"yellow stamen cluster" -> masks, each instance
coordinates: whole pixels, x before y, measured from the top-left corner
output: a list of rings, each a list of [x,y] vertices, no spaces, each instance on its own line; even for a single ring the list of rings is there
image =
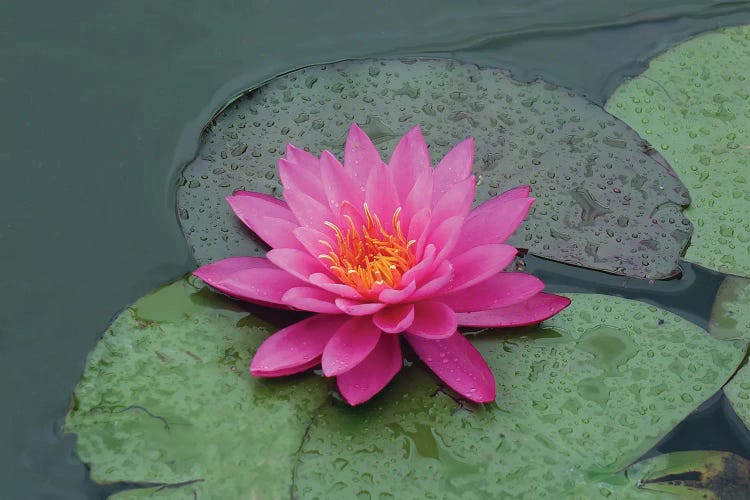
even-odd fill
[[[342,229],[327,220],[325,224],[333,230],[336,236],[336,246],[323,239],[319,242],[329,248],[329,253],[318,256],[330,264],[330,270],[345,284],[364,294],[375,292],[387,287],[398,288],[400,284],[402,275],[414,265],[415,258],[411,248],[415,242],[414,240],[407,241],[402,231],[399,216],[401,212],[400,207],[395,210],[392,220],[393,231],[389,233],[382,225],[377,215],[371,213],[366,203],[364,205],[365,221],[359,229],[350,215],[344,215],[349,227]]]

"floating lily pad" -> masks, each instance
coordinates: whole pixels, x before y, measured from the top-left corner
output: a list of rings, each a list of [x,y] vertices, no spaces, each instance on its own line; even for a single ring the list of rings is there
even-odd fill
[[[709,325],[710,332],[714,337],[722,339],[750,339],[750,279],[733,276],[727,276],[722,283],[717,292],[711,314]]]
[[[77,454],[91,466],[91,478],[99,483],[124,482],[154,487],[123,492],[119,496],[131,498],[155,495],[179,498],[207,497],[214,498],[280,498],[289,496],[294,460],[312,413],[326,398],[330,387],[321,376],[295,377],[269,381],[252,378],[247,371],[252,354],[273,329],[225,298],[202,287],[196,279],[175,282],[138,301],[118,316],[89,357],[83,378],[75,389],[73,405],[67,417],[66,431],[78,434]]]
[[[361,125],[388,159],[397,139],[416,123],[422,127],[434,160],[441,158],[452,146],[467,136],[476,137],[475,173],[480,182],[477,203],[518,184],[530,184],[537,201],[531,214],[510,242],[543,257],[613,273],[639,277],[664,278],[677,274],[679,257],[693,230],[679,209],[690,201],[686,190],[660,156],[624,124],[580,96],[545,82],[519,83],[503,71],[443,60],[362,60],[306,68],[275,79],[230,104],[206,129],[196,159],[185,168],[177,196],[181,225],[198,263],[204,264],[227,256],[260,255],[264,249],[231,213],[223,198],[239,188],[281,196],[281,188],[276,172],[276,162],[289,142],[318,154],[326,148],[341,156],[348,126],[353,120]]]
[[[662,455],[639,463],[628,469],[629,478],[637,478],[639,487],[648,491],[661,492],[682,498],[713,499],[744,498],[750,490],[750,461],[729,452],[709,451],[686,451]]]
[[[90,356],[67,420],[66,431],[78,433],[78,455],[91,466],[91,477],[98,482],[123,482],[141,487],[120,492],[118,498],[250,497],[349,498],[363,492],[378,494],[475,492],[481,494],[549,495],[563,492],[578,496],[638,494],[636,476],[621,472],[726,381],[745,354],[745,340],[724,341],[712,338],[687,321],[649,305],[612,297],[578,294],[570,308],[541,326],[508,332],[486,331],[472,338],[495,372],[499,389],[496,404],[466,407],[440,386],[419,362],[409,368],[381,395],[362,407],[325,403],[330,388],[323,378],[311,375],[272,380],[252,379],[245,370],[257,346],[273,329],[226,298],[202,288],[196,279],[175,282],[138,301],[116,319]]]
[[[298,498],[348,498],[441,497],[466,495],[470,498],[520,497],[525,498],[593,498],[615,494],[614,499],[639,495],[641,491],[621,471],[652,447],[697,406],[722,387],[744,357],[747,341],[718,341],[694,325],[670,313],[642,303],[599,295],[575,295],[570,307],[541,326],[513,332],[486,331],[472,340],[495,373],[498,394],[495,405],[465,406],[458,402],[416,363],[399,375],[392,385],[363,408],[351,408],[339,403],[323,406],[306,437],[299,456],[294,487]]]
[[[750,82],[748,72],[750,65],[750,26],[725,29],[695,38],[669,50],[652,61],[648,69],[641,75],[618,88],[607,104],[608,110],[628,123],[661,152],[689,188],[693,202],[685,214],[695,225],[695,231],[684,259],[718,271],[750,276],[750,156]]]
[[[744,339],[750,339],[750,279],[733,276],[728,276],[722,284],[717,293],[710,321],[709,328],[712,335],[718,338],[727,339],[735,338]],[[726,386],[724,391],[734,410],[746,426],[750,427],[750,366],[746,362],[743,366]]]

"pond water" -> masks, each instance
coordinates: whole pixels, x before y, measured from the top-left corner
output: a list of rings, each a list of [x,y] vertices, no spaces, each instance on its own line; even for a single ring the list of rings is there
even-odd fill
[[[62,434],[62,423],[87,355],[115,315],[150,290],[196,267],[178,224],[174,201],[180,169],[195,156],[203,127],[227,101],[277,75],[306,66],[360,57],[439,56],[507,69],[519,80],[539,78],[568,88],[601,105],[625,78],[639,74],[655,54],[702,31],[750,22],[750,2],[646,1],[606,4],[592,0],[512,2],[382,2],[365,7],[348,2],[331,2],[325,11],[303,2],[137,2],[108,7],[96,2],[30,4],[12,0],[0,5],[0,109],[2,113],[0,160],[4,174],[0,228],[3,306],[0,316],[0,365],[4,404],[0,416],[3,489],[8,498],[101,498],[128,485],[98,486],[89,480],[86,469],[74,455],[74,437]],[[605,293],[652,302],[705,328],[721,275],[684,262],[682,278],[653,283],[603,274],[527,256],[527,270],[543,279],[551,291]],[[722,395],[709,400],[657,448],[661,452],[695,449],[727,450],[750,459],[750,439]]]

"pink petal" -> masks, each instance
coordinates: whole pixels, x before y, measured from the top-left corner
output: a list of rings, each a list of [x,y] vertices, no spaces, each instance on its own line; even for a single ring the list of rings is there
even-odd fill
[[[328,314],[341,314],[341,310],[336,306],[335,302],[336,296],[319,288],[302,286],[289,289],[282,297],[282,301],[289,306],[299,310]]]
[[[226,276],[239,271],[250,269],[279,269],[272,263],[265,258],[257,257],[229,257],[216,262],[199,267],[193,274],[197,276],[207,283],[222,279]]]
[[[369,177],[371,168],[383,164],[378,152],[371,140],[366,134],[357,124],[353,123],[349,130],[345,145],[344,160],[344,166],[349,172],[352,178],[357,185],[361,187],[365,186]]]
[[[292,222],[282,219],[277,219],[270,217],[259,217],[255,222],[255,227],[254,232],[270,246],[273,248],[303,248],[294,235],[294,230],[300,227],[298,222]]]
[[[502,243],[508,239],[518,227],[526,216],[534,198],[518,198],[505,201],[498,201],[498,197],[486,202],[475,210],[467,217],[462,229],[459,242],[454,249],[453,253],[462,253],[475,246],[493,243]]]
[[[299,191],[284,190],[284,197],[288,203],[291,210],[301,225],[313,229],[320,231],[325,231],[328,229],[324,222],[334,220],[334,216],[327,204],[325,205],[305,194]]]
[[[531,275],[520,273],[501,272],[482,282],[457,292],[453,292],[439,298],[457,312],[464,312],[481,311],[505,307],[522,302],[530,298],[544,288],[542,281]]]
[[[385,308],[373,315],[373,323],[384,332],[394,334],[402,332],[410,326],[414,319],[414,304],[396,304]]]
[[[325,191],[327,201],[333,213],[339,213],[342,208],[342,204],[347,201],[361,211],[364,200],[364,196],[359,186],[353,181],[348,172],[332,154],[326,150],[321,155],[320,164],[321,168],[320,173]]]
[[[439,264],[437,268],[430,276],[429,280],[419,286],[417,290],[409,299],[414,302],[438,295],[442,295],[454,277],[454,272],[452,264],[446,260]]]
[[[522,185],[509,189],[497,196],[496,199],[504,201],[508,201],[512,199],[524,198],[528,198],[530,193],[531,189],[529,185]]]
[[[396,146],[388,165],[393,174],[394,178],[398,180],[396,187],[398,191],[399,198],[403,204],[416,181],[423,172],[431,172],[429,152],[423,135],[419,127],[415,126],[405,135],[400,140]]]
[[[357,405],[367,401],[384,388],[402,367],[403,363],[398,335],[383,335],[374,349],[361,363],[337,377],[337,384],[342,397],[351,405]]]
[[[428,169],[421,172],[418,176],[411,190],[405,198],[400,198],[402,206],[401,219],[402,227],[409,230],[413,218],[421,210],[427,211],[432,205],[433,177],[433,173],[432,169]],[[402,183],[398,182],[397,187]]]
[[[408,227],[407,236],[408,240],[414,240],[418,243],[414,249],[415,255],[418,259],[422,259],[422,253],[424,250],[427,242],[426,233],[431,221],[431,212],[427,207],[418,211],[411,219]]]
[[[328,247],[321,242],[326,241],[331,243],[331,239],[326,233],[307,227],[299,227],[294,230],[294,236],[313,258],[319,259],[321,255],[327,255],[330,251]],[[334,244],[334,249],[336,248]]]
[[[372,323],[371,318],[349,318],[334,334],[324,348],[321,361],[324,375],[329,377],[339,375],[346,372],[359,364],[372,352],[381,336],[381,331]]]
[[[427,278],[434,268],[434,260],[436,252],[436,249],[434,245],[430,244],[425,249],[419,262],[405,273],[402,275],[402,283],[416,282],[418,284]]]
[[[453,185],[436,203],[432,210],[432,221],[441,221],[456,216],[466,217],[470,213],[475,195],[476,181],[472,175],[470,177]]]
[[[278,169],[280,179],[285,191],[294,191],[302,193],[321,203],[326,203],[325,193],[318,170],[316,172],[306,168],[302,168],[281,157],[278,161]]]
[[[319,168],[319,162],[318,158],[309,152],[302,149],[298,148],[291,144],[287,144],[286,151],[286,160],[293,164],[296,167],[307,170],[313,173],[317,173]]]
[[[570,298],[544,293],[537,293],[526,301],[503,308],[457,314],[458,323],[463,326],[484,327],[513,327],[524,326],[538,323],[552,317],[570,304]]]
[[[240,219],[244,219],[244,217],[258,215],[284,219],[291,221],[296,221],[287,204],[282,200],[270,195],[258,192],[254,192],[239,190],[226,198],[231,205],[236,201],[236,214]]]
[[[334,301],[341,311],[351,316],[369,316],[379,311],[384,308],[387,304],[374,302],[372,303],[365,303],[343,298],[339,298]]]
[[[473,138],[468,138],[457,145],[450,151],[446,155],[439,163],[434,172],[434,185],[433,198],[438,199],[450,189],[453,185],[466,179],[471,173],[473,163],[474,147],[474,142]]]
[[[292,288],[304,285],[303,281],[278,268],[266,259],[251,257],[230,258],[200,267],[193,273],[211,286],[230,296],[250,302],[285,306],[282,297],[286,291]]]
[[[445,220],[432,231],[426,239],[427,244],[432,244],[439,250],[434,261],[439,262],[446,258],[457,244],[465,218],[460,216],[456,216]]]
[[[370,171],[370,175],[367,181],[365,198],[370,211],[377,216],[385,229],[389,232],[393,230],[393,226],[392,219],[396,209],[399,205],[398,195],[390,171],[383,163],[372,167]]]
[[[517,249],[513,246],[502,244],[490,244],[475,247],[450,259],[454,269],[455,278],[450,287],[449,291],[457,291],[481,282],[493,275],[503,271],[513,260],[517,253]]]
[[[309,253],[304,250],[300,250],[287,248],[269,250],[266,255],[267,259],[283,270],[305,281],[309,281],[310,275],[325,271],[325,268],[321,261],[312,257]]]
[[[299,225],[295,217],[284,202],[273,197],[259,193],[245,192],[238,192],[226,199],[233,211],[244,224],[272,247],[290,247],[295,248],[300,246],[288,231]]]
[[[456,318],[456,313],[448,306],[441,302],[433,301],[423,301],[414,305],[414,320],[408,330],[409,334],[430,339],[443,339],[452,336],[456,331],[458,324]]]
[[[357,300],[363,299],[363,296],[351,287],[351,286],[340,283],[336,281],[328,275],[320,273],[316,273],[309,276],[309,281],[322,289],[341,297]]]
[[[402,289],[395,289],[387,288],[381,291],[378,296],[378,300],[387,304],[395,304],[403,302],[411,296],[416,291],[416,283],[412,281]]]
[[[470,342],[460,333],[456,332],[448,338],[439,340],[433,340],[409,334],[404,335],[419,356],[436,375],[460,395],[472,401],[483,403],[492,402],[495,398],[495,384],[493,375],[482,356]]]
[[[264,341],[253,357],[250,368],[251,375],[262,377],[275,377],[287,375],[303,371],[320,363],[320,358],[325,346],[332,337],[334,333],[346,320],[345,316],[316,315],[296,323],[277,332]]]

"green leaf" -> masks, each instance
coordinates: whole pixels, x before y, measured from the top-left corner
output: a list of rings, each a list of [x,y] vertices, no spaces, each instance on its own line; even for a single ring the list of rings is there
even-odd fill
[[[495,405],[467,406],[455,400],[448,390],[442,389],[419,363],[403,371],[387,389],[364,407],[350,408],[340,402],[323,406],[301,448],[295,478],[295,491],[300,498],[355,498],[358,494],[372,498],[448,496],[467,494],[472,498],[495,498],[499,495],[533,498],[613,496],[619,498],[639,495],[639,489],[621,471],[656,444],[688,414],[725,384],[745,355],[746,341],[720,341],[679,317],[643,303],[599,295],[574,295],[570,307],[541,326],[517,331],[488,330],[472,338],[495,374],[498,392]]]
[[[378,145],[384,158],[388,159],[398,139],[414,125],[421,125],[435,163],[456,143],[469,136],[475,137],[475,174],[478,180],[477,201],[483,201],[519,184],[530,184],[537,200],[529,216],[510,242],[542,257],[618,274],[659,279],[677,274],[680,255],[693,230],[679,209],[688,203],[687,191],[656,152],[645,149],[643,141],[629,127],[582,97],[545,82],[519,83],[503,71],[445,60],[410,60],[350,61],[306,68],[277,78],[229,104],[206,129],[196,159],[185,167],[177,195],[181,226],[197,261],[203,264],[229,256],[260,255],[266,250],[233,215],[223,199],[239,188],[282,196],[275,166],[289,142],[318,154],[326,148],[341,156],[349,123],[357,121]]]
[[[289,496],[294,459],[313,412],[327,397],[330,385],[320,376],[301,376],[268,381],[251,377],[246,369],[255,350],[273,329],[229,300],[202,287],[198,280],[186,279],[167,286],[142,299],[118,316],[89,357],[83,377],[75,389],[73,405],[67,417],[66,431],[78,434],[77,455],[91,466],[91,478],[98,482],[132,482],[153,488],[122,492],[117,498],[143,497],[158,493],[159,497],[192,498],[191,491],[214,498],[273,498]]]
[[[750,461],[729,452],[709,451],[686,451],[661,455],[634,465],[628,469],[628,476],[637,479],[637,485],[647,491],[661,492],[679,496],[679,498],[713,499],[744,498],[750,490]]]
[[[684,213],[696,227],[684,259],[718,271],[750,276],[750,104],[750,82],[747,77],[750,64],[750,26],[742,26],[721,30],[695,38],[669,50],[652,61],[645,72],[617,89],[606,106],[609,111],[628,123],[661,152],[691,191],[692,203]]]
[[[709,322],[709,331],[714,337],[722,339],[750,339],[750,279],[732,276],[726,276],[716,294]]]
[[[711,315],[709,329],[712,335],[718,338],[727,339],[733,338],[750,339],[750,279],[733,276],[727,276],[718,290]],[[750,367],[746,361],[737,373],[725,387],[724,391],[734,410],[746,426],[750,427]]]
[[[114,495],[118,498],[190,498],[194,495],[221,498],[352,498],[367,491],[373,497],[456,494],[542,496],[558,495],[630,497],[640,493],[637,474],[622,470],[649,449],[689,413],[723,385],[745,355],[746,340],[719,341],[683,319],[643,303],[596,295],[576,295],[570,308],[539,327],[508,331],[487,330],[471,337],[492,368],[498,383],[498,399],[493,405],[466,405],[437,383],[420,362],[406,368],[384,392],[365,405],[353,409],[340,402],[328,403],[329,385],[324,378],[309,375],[269,380],[251,378],[245,369],[257,347],[273,329],[230,300],[203,287],[198,280],[186,279],[159,289],[119,315],[91,354],[66,421],[66,430],[78,434],[77,454],[90,466],[93,480],[106,483],[122,482],[136,487]]]

